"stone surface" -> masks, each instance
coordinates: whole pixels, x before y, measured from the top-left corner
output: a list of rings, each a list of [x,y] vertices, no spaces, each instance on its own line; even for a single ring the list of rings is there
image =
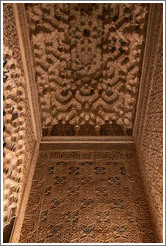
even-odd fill
[[[163,242],[163,99],[163,59],[163,25],[162,4],[154,4],[153,8],[149,33],[149,38],[147,41],[147,51],[145,54],[145,61],[143,69],[142,84],[142,88],[138,106],[137,117],[135,124],[134,140],[135,140],[139,166],[144,183],[145,190],[151,213],[152,219],[156,234],[157,242]]]
[[[29,27],[29,32],[35,64],[36,77],[36,81],[42,121],[43,135],[66,136],[81,135],[79,136],[98,135],[110,136],[115,135],[132,135],[132,131],[135,114],[135,109],[138,90],[141,67],[141,59],[143,52],[145,37],[147,16],[149,4],[127,4],[106,3],[98,4],[87,4],[67,3],[57,4],[43,3],[41,4],[26,4],[26,10]]]
[[[128,243],[151,243],[155,241],[150,219],[146,203],[141,178],[140,180],[139,171],[136,162],[136,155],[133,146],[125,144],[118,148],[118,145],[114,146],[107,144],[105,148],[101,147],[96,151],[97,145],[83,150],[81,146],[74,149],[65,151],[62,146],[55,150],[54,146],[48,144],[41,147],[40,154],[37,163],[24,221],[19,242],[22,243]]]

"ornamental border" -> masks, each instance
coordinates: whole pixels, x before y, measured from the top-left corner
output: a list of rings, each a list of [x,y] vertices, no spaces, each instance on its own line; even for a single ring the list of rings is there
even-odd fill
[[[23,65],[25,78],[27,82],[27,89],[30,107],[31,111],[31,115],[34,129],[35,135],[37,141],[40,141],[42,135],[41,122],[40,112],[39,107],[37,95],[37,91],[35,82],[35,78],[34,65],[31,49],[29,37],[27,20],[25,10],[24,4],[22,3],[13,3],[13,6],[15,17],[19,42],[20,50],[22,58]]]
[[[48,137],[42,137],[41,142],[41,143],[50,142],[134,142],[134,140],[132,136],[99,136],[90,136],[92,137],[86,136],[52,136]]]

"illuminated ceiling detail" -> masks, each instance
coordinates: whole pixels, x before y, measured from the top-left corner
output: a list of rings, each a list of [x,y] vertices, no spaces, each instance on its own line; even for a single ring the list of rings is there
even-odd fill
[[[101,4],[91,3],[80,4],[76,3],[49,4],[44,3],[40,4],[26,4],[26,10],[29,28],[29,32],[35,64],[36,81],[42,121],[43,135],[62,136],[78,135],[82,136],[97,135],[107,136],[118,135],[131,135],[134,121],[137,96],[138,92],[141,67],[141,60],[143,53],[143,47],[145,39],[145,32],[148,9],[147,4],[133,4],[123,3],[119,4],[105,3]]]

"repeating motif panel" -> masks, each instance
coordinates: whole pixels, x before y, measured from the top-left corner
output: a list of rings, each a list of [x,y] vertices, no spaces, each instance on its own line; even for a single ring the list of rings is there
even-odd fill
[[[139,166],[143,180],[147,198],[151,212],[152,219],[156,234],[157,242],[163,242],[163,171],[163,99],[163,53],[163,25],[162,4],[154,4],[152,8],[151,17],[151,22],[149,28],[149,37],[147,41],[147,48],[143,70],[142,85],[141,97],[138,103],[137,119],[135,123],[135,129],[134,138],[135,140]]]
[[[42,243],[102,243],[128,242],[131,243],[150,243],[155,242],[151,223],[146,203],[141,178],[140,180],[139,171],[136,162],[136,155],[134,151],[117,150],[113,150],[109,152],[89,150],[90,151],[67,151],[68,155],[61,151],[47,151],[47,157],[45,151],[41,151],[34,176],[31,192],[28,203],[19,243],[35,242]],[[88,159],[82,158],[83,153],[87,155]]]

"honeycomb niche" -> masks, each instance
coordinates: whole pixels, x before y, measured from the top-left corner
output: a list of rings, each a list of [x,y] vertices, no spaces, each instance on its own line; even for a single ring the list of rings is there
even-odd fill
[[[60,4],[48,3],[43,3],[39,4],[25,4],[31,43],[35,65],[36,85],[38,89],[38,97],[42,122],[43,136],[117,136],[132,135],[133,126],[135,115],[135,110],[138,92],[142,58],[145,39],[147,18],[149,9],[148,4],[108,3],[97,4],[93,3],[64,3]]]

